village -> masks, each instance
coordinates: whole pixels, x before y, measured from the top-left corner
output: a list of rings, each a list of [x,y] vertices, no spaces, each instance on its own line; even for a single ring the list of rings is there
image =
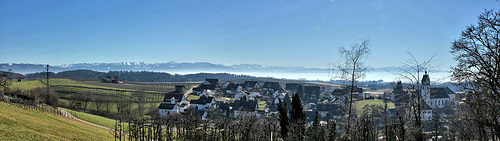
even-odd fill
[[[176,85],[174,93],[165,94],[163,101],[158,108],[161,117],[171,114],[181,114],[185,113],[189,110],[197,110],[201,119],[205,119],[214,111],[224,116],[231,117],[235,119],[242,116],[271,117],[277,117],[277,107],[280,101],[287,103],[289,108],[292,95],[296,93],[300,95],[305,108],[304,112],[306,116],[307,125],[312,125],[316,112],[320,113],[318,119],[325,122],[331,119],[340,120],[347,114],[350,90],[349,86],[336,85],[332,90],[328,90],[326,85],[306,83],[285,83],[284,85],[277,82],[244,81],[243,83],[236,83],[232,81],[219,82],[219,79],[206,79],[204,82],[195,87],[183,94],[185,87],[182,85]],[[421,120],[429,122],[433,120],[433,117],[438,113],[443,125],[448,124],[448,118],[454,116],[458,104],[463,103],[461,99],[457,99],[457,94],[446,86],[431,86],[431,79],[427,73],[423,77],[421,82],[422,86],[422,98],[425,103],[421,112],[422,116]],[[363,110],[364,106],[379,106],[380,110],[380,117],[386,116],[390,118],[396,118],[397,115],[405,112],[396,109],[405,109],[401,106],[406,106],[410,95],[408,90],[404,88],[402,82],[397,82],[392,88],[379,90],[375,88],[366,88],[354,86],[352,95],[355,101],[374,100],[384,101],[385,105],[379,103],[374,105],[366,104],[356,108]]]
[[[328,82],[278,79],[270,78],[223,80],[215,78],[206,78],[200,82],[130,82],[120,79],[116,75],[113,80],[109,75],[99,81],[63,79],[53,79],[52,93],[57,94],[56,105],[70,109],[56,110],[57,106],[52,108],[55,113],[72,109],[77,111],[109,117],[116,123],[107,126],[117,135],[124,133],[141,134],[132,138],[147,138],[148,133],[141,133],[136,130],[126,129],[138,126],[140,130],[157,130],[155,137],[171,139],[200,139],[200,136],[210,136],[208,140],[229,138],[238,140],[246,138],[241,136],[248,130],[265,134],[251,137],[255,139],[276,136],[286,137],[282,132],[285,127],[275,127],[281,125],[283,113],[293,119],[292,111],[298,107],[303,116],[303,123],[293,123],[304,127],[308,138],[338,138],[337,130],[341,130],[352,123],[355,132],[365,130],[372,135],[358,135],[359,139],[365,137],[382,139],[397,136],[405,124],[400,124],[402,118],[417,119],[422,123],[422,130],[426,138],[441,139],[448,138],[456,129],[454,121],[459,107],[470,101],[465,92],[456,92],[446,85],[435,83],[429,73],[425,72],[418,83],[373,81],[353,82],[334,80]],[[35,100],[30,102],[51,104],[51,99],[44,95],[39,97],[23,92],[19,92],[20,88],[16,88],[11,92],[5,92],[11,97],[9,102],[18,103],[24,101],[16,98]],[[28,74],[29,79],[25,81],[26,76],[14,74],[12,78],[16,87],[23,87],[27,84],[47,82],[50,79],[40,80],[33,79]],[[253,124],[270,127],[264,129],[260,127],[248,127],[242,123]],[[209,130],[228,130],[230,129],[237,133],[217,132]],[[45,93],[44,89],[38,88],[31,90],[35,93]],[[332,133],[321,135],[314,133],[318,131],[328,131]],[[349,115],[353,116],[353,122],[348,122]],[[172,134],[179,129],[183,129],[181,133]],[[89,70],[78,72],[88,74]],[[143,108],[147,105],[158,107]],[[294,104],[297,98],[301,102]],[[165,135],[160,134],[164,129]],[[353,88],[350,84],[355,84]]]

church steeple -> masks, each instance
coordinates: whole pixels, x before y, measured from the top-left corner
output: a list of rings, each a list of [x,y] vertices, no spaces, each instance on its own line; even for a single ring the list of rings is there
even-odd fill
[[[428,74],[426,70],[424,75],[423,76],[421,84],[422,82],[422,86],[430,86],[430,79]]]
[[[430,105],[431,105],[430,96],[430,78],[427,72],[427,70],[423,76],[421,84],[422,83],[421,91],[422,97],[427,104]]]

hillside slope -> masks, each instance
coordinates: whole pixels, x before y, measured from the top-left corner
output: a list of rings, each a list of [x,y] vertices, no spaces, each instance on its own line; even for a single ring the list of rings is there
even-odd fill
[[[112,140],[114,139],[108,130],[103,129],[71,119],[60,116],[44,113],[37,111],[30,111],[15,107],[3,102],[0,102],[0,140]]]

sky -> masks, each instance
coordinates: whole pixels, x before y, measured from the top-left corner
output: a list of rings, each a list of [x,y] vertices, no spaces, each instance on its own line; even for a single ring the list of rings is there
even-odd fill
[[[427,60],[435,54],[435,64],[440,65],[442,70],[454,65],[453,55],[449,53],[452,42],[460,37],[461,32],[469,25],[477,23],[477,17],[486,9],[500,10],[500,2],[496,0],[358,0],[284,0],[262,1],[204,0],[169,1],[165,0],[132,1],[96,0],[75,1],[59,0],[30,1],[26,0],[0,0],[0,63],[33,63],[57,65],[76,63],[88,63],[141,62],[158,63],[174,61],[179,62],[208,62],[227,65],[240,64],[258,64],[268,66],[302,66],[310,68],[327,68],[328,64],[341,61],[337,49],[342,46],[346,47],[369,38],[371,53],[365,61],[372,67],[382,67],[401,66],[403,61],[410,59],[408,53],[412,53],[419,60]]]

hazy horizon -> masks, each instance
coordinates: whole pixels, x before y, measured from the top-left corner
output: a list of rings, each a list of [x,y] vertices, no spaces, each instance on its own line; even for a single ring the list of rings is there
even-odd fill
[[[128,64],[124,62],[120,62],[122,66],[114,66],[112,69],[102,64],[96,64],[95,69],[91,66],[73,66],[62,66],[52,65],[51,72],[60,72],[70,70],[76,70],[83,69],[102,72],[115,71],[141,71],[164,72],[172,74],[182,74],[180,75],[203,73],[227,73],[239,75],[246,75],[258,77],[271,77],[279,79],[312,80],[329,81],[335,73],[325,68],[311,68],[297,69],[285,67],[267,66],[271,69],[260,69],[259,66],[251,68],[246,68],[245,66],[242,68],[225,66],[229,68],[218,68],[202,66],[189,66],[189,68],[177,67],[170,68],[158,67],[153,67],[151,68],[146,66],[136,67],[140,64]],[[395,67],[375,68],[369,68],[365,71],[366,77],[358,79],[361,81],[373,81],[382,80],[386,82],[394,82],[403,80],[396,75],[400,71],[401,67],[393,66]],[[445,82],[450,81],[450,71],[444,70],[428,70],[433,81],[440,82]],[[45,71],[45,67],[40,65],[39,71],[34,71],[35,68],[29,67],[28,71],[18,71],[23,68],[12,69],[12,71],[17,73],[26,74]],[[1,70],[10,69],[8,66],[3,66]],[[130,68],[122,67],[129,65],[133,66]],[[61,68],[69,67],[61,70]],[[83,67],[89,67],[87,68],[81,68]]]

